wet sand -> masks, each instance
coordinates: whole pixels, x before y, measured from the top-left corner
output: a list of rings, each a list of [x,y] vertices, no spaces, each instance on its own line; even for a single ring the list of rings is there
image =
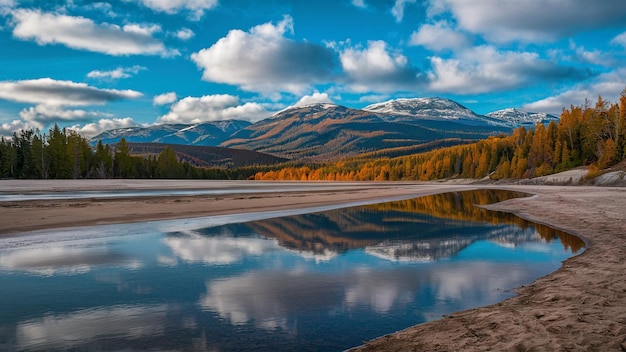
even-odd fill
[[[439,320],[414,326],[369,342],[355,350],[366,351],[626,351],[626,188],[611,188],[568,186],[505,186],[428,183],[299,183],[295,182],[275,183],[232,181],[128,181],[124,180],[86,181],[23,181],[1,180],[0,194],[14,193],[63,192],[78,189],[85,191],[166,189],[199,189],[232,187],[233,193],[219,195],[132,197],[115,198],[17,201],[0,202],[0,236],[19,236],[24,231],[115,223],[181,218],[334,205],[354,202],[409,198],[437,193],[485,188],[509,189],[536,194],[532,198],[514,199],[488,207],[513,213],[523,218],[555,227],[579,236],[587,242],[587,249],[583,254],[567,260],[559,270],[518,289],[518,296],[490,306],[454,313]],[[291,190],[285,193],[279,190],[286,184]]]

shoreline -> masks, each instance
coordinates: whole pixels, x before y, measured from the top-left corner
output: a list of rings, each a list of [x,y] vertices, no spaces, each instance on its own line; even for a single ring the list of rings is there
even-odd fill
[[[232,186],[256,188],[259,192],[265,187],[280,185],[303,185],[302,189],[287,192],[237,193],[218,195],[135,197],[108,199],[80,199],[17,201],[0,202],[0,237],[13,237],[25,231],[80,226],[197,217],[333,205],[398,197],[412,198],[430,194],[479,189],[504,189],[532,193],[534,197],[514,199],[486,207],[493,210],[508,212],[530,221],[557,228],[580,237],[587,244],[584,252],[565,261],[558,270],[515,290],[516,296],[492,305],[454,313],[444,318],[414,326],[373,340],[352,350],[357,351],[396,351],[400,350],[455,351],[589,350],[593,351],[626,350],[626,253],[623,249],[626,237],[626,188],[609,188],[578,186],[491,185],[430,183],[343,183],[337,182],[307,183],[288,182],[284,183],[240,182],[133,181],[119,180],[104,182],[93,181],[80,183],[84,190],[117,190],[121,183],[128,189],[193,189]],[[0,194],[44,191],[62,192],[72,189],[72,183],[51,181],[9,181],[1,180]]]

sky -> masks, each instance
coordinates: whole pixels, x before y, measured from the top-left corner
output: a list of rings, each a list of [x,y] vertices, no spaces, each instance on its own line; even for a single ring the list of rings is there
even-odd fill
[[[392,99],[418,97],[440,97],[452,99],[481,114],[505,108],[560,114],[562,108],[597,100],[598,96],[616,102],[626,85],[626,0],[613,0],[373,0],[128,0],[106,1],[54,0],[0,0],[0,136],[9,136],[19,129],[35,128],[45,132],[55,123],[91,137],[107,129],[169,123],[191,123],[235,119],[257,122],[289,106],[326,102],[357,108]]]

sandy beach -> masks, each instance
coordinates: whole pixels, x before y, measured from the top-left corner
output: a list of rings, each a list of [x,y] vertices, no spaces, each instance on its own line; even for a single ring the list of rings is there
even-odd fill
[[[517,290],[517,296],[493,305],[455,313],[436,321],[422,324],[375,339],[354,350],[379,351],[626,351],[626,253],[624,245],[626,238],[626,188],[569,186],[448,184],[442,183],[276,183],[229,181],[129,181],[125,180],[85,181],[27,181],[1,180],[0,195],[79,191],[186,190],[229,189],[226,193],[193,195],[173,194],[70,199],[32,200],[10,200],[0,202],[0,236],[18,236],[27,231],[101,224],[119,223],[289,209],[414,197],[445,192],[486,188],[515,190],[530,193],[535,197],[514,199],[488,207],[492,209],[514,213],[523,218],[567,231],[584,239],[587,245],[585,252],[564,262],[560,269]]]

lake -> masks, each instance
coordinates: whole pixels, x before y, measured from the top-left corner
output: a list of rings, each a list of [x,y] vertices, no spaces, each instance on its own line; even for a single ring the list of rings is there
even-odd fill
[[[506,214],[474,207],[525,195],[506,191],[474,191],[441,194],[413,199],[287,216],[272,215],[257,219],[251,214],[228,219],[180,220],[136,224],[101,226],[0,239],[0,350],[14,351],[116,350],[255,351],[330,351],[347,349],[367,340],[461,310],[495,303],[515,295],[513,290],[557,269],[565,259],[581,252],[585,244],[577,237]]]

